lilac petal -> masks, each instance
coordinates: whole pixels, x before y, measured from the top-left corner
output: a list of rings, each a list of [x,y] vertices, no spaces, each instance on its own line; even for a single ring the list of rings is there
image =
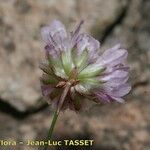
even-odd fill
[[[51,46],[55,47],[53,48],[58,52],[56,53],[60,53],[60,49],[63,50],[64,50],[64,46],[66,48],[65,42],[67,38],[67,33],[65,28],[63,24],[59,21],[55,20],[55,22],[54,20],[50,26],[43,27],[41,30],[41,34],[43,39],[47,45]]]
[[[41,33],[43,41],[46,43],[45,49],[46,51],[47,52],[55,58],[56,58],[56,54],[59,55],[60,53],[60,51],[58,49],[58,45],[54,40],[51,34],[51,30],[49,26],[45,26],[47,27],[44,27],[41,29]]]
[[[108,74],[112,73],[117,70],[129,72],[129,67],[125,64],[119,64],[114,66],[108,67],[106,68],[105,73],[106,74]]]
[[[120,85],[126,83],[129,78],[128,75],[127,77],[121,78],[114,78],[110,80],[103,84],[105,84],[105,86],[110,86],[115,87]]]
[[[116,87],[108,88],[105,89],[109,94],[110,95],[114,97],[121,97],[127,94],[128,94],[131,89],[131,87],[128,83],[124,83],[126,84],[123,84],[119,86]]]
[[[113,66],[124,63],[124,62],[127,58],[128,54],[127,50],[122,49],[118,50],[117,50],[113,52],[110,51],[112,50],[104,52],[100,58],[98,59],[97,63],[102,66]]]
[[[113,97],[111,98],[118,102],[123,103],[125,102],[124,99],[115,97]]]
[[[46,45],[45,48],[46,52],[52,56],[54,57],[52,58],[57,58],[59,55],[54,46],[52,45]]]
[[[120,70],[128,72],[129,71],[129,67],[125,64],[119,64],[117,65],[111,68],[113,68],[113,71],[118,70]]]
[[[128,76],[128,72],[120,70],[117,70],[113,72],[105,75],[102,77],[101,78],[102,81],[108,81],[115,78],[126,78]]]
[[[60,21],[56,20],[52,22],[50,26],[50,34],[52,38],[53,42],[56,47],[56,49],[58,49],[65,50],[63,49],[64,45],[64,42],[67,38],[67,33],[65,27]]]
[[[65,27],[60,21],[56,20],[54,20],[50,25],[50,32],[52,37],[57,33],[60,35],[57,35],[61,37],[59,38],[66,38],[67,37],[67,33]]]
[[[92,59],[96,59],[95,58],[97,55],[97,50],[99,49],[100,45],[99,41],[98,41],[89,35],[85,34],[80,34],[77,40],[77,51],[78,55],[81,55],[84,50],[87,49],[90,55],[90,60]]]
[[[121,49],[121,46],[122,45],[118,44],[114,46],[113,47],[106,50],[103,54],[104,57],[108,57],[106,56],[110,55],[110,53],[114,53],[116,51]]]
[[[99,91],[94,93],[97,99],[104,102],[110,102],[112,99],[110,96],[103,91]]]
[[[45,26],[47,27],[43,27],[41,30],[41,33],[43,41],[48,45],[52,43],[52,40],[50,34],[50,27],[49,26]]]
[[[60,40],[60,44],[58,45],[60,45],[59,49],[60,47],[60,50],[67,51],[71,51],[69,50],[73,47],[71,47],[72,45],[71,44],[71,40],[68,36],[68,38],[64,38],[63,40]],[[59,41],[57,42],[59,43]]]
[[[106,55],[117,50],[121,49],[121,44],[118,44],[112,47],[113,48],[108,49],[105,51],[105,55]]]

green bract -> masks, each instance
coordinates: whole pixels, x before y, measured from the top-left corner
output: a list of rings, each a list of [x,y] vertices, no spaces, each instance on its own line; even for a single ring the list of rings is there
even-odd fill
[[[83,52],[79,56],[75,53],[76,49],[72,49],[74,50],[69,50],[61,53],[60,58],[51,58],[53,57],[49,56],[49,65],[52,69],[54,72],[54,76],[49,77],[50,78],[56,82],[56,78],[55,75],[65,80],[71,80],[71,79],[75,80],[82,86],[82,90],[84,93],[90,90],[90,88],[97,87],[100,83],[100,81],[98,77],[104,70],[104,68],[97,66],[93,64],[88,64],[88,60],[89,58],[87,49],[83,50]],[[47,76],[46,78],[44,77],[47,82],[50,83],[50,79],[49,81]],[[87,91],[86,89],[84,90],[86,84],[88,85],[88,89],[86,85]]]

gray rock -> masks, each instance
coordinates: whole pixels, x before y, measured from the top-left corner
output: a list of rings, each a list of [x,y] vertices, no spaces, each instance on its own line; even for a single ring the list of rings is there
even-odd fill
[[[23,4],[16,4],[17,0],[6,0],[1,2],[0,9],[0,98],[4,101],[0,103],[0,139],[20,141],[25,141],[28,139],[33,139],[43,140],[47,134],[52,118],[52,112],[50,108],[44,109],[47,106],[41,107],[41,94],[39,80],[41,72],[38,68],[39,62],[44,58],[43,51],[43,45],[40,36],[40,27],[56,18],[62,20],[68,26],[72,25],[71,29],[78,20],[85,18],[85,25],[84,30],[91,31],[93,35],[102,41],[102,51],[107,48],[119,42],[129,51],[129,64],[131,68],[131,80],[133,87],[131,93],[125,98],[127,103],[123,104],[114,103],[110,104],[93,106],[90,111],[77,114],[73,112],[69,111],[60,114],[57,124],[54,131],[54,139],[94,139],[94,146],[90,149],[97,150],[150,150],[150,111],[149,107],[150,103],[149,98],[150,84],[149,80],[150,74],[149,70],[150,50],[149,52],[150,18],[149,14],[150,0],[92,0],[43,0],[28,0]],[[39,149],[36,147],[31,147],[24,144],[16,147],[0,147],[0,149],[33,150]],[[60,148],[49,148],[55,150]],[[66,147],[63,149],[68,149],[71,147]],[[27,8],[26,4],[31,8]]]

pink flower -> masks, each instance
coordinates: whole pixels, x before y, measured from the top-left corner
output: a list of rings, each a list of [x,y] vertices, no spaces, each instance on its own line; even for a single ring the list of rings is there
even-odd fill
[[[41,68],[44,72],[43,76],[41,79],[41,84],[43,95],[47,98],[48,102],[52,104],[57,107],[59,106],[61,94],[67,85],[68,87],[66,97],[62,104],[60,109],[64,110],[68,108],[77,111],[84,107],[83,102],[88,99],[92,100],[96,102],[109,102],[114,101],[123,102],[122,97],[129,93],[131,86],[127,83],[128,79],[128,71],[129,69],[126,64],[126,60],[128,55],[127,50],[122,49],[120,45],[117,45],[107,50],[102,54],[99,53],[100,45],[99,41],[98,41],[89,35],[84,33],[80,33],[80,29],[84,21],[81,21],[75,31],[70,33],[66,31],[65,27],[60,21],[54,20],[51,25],[42,28],[42,36],[45,43],[45,51],[47,58],[47,64],[42,64]]]

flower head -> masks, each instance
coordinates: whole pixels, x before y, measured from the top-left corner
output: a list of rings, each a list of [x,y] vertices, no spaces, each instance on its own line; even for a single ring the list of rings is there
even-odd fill
[[[70,33],[66,31],[65,27],[60,21],[56,20],[50,25],[42,28],[41,32],[43,40],[45,41],[45,51],[47,60],[47,64],[41,64],[41,68],[44,72],[41,78],[41,86],[43,95],[47,98],[48,102],[50,102],[56,107],[62,107],[58,109],[64,110],[68,108],[77,111],[84,107],[83,103],[85,99],[89,99],[99,103],[100,102],[107,102],[116,101],[121,102],[125,101],[121,98],[125,95],[128,94],[132,87],[127,83],[128,79],[128,68],[126,64],[126,60],[128,55],[127,50],[121,48],[119,44],[107,50],[101,54],[99,53],[100,45],[99,41],[98,41],[89,35],[84,33],[80,33],[80,29],[83,23],[83,21],[80,22],[75,31]],[[61,103],[62,94],[65,90],[65,98]]]

